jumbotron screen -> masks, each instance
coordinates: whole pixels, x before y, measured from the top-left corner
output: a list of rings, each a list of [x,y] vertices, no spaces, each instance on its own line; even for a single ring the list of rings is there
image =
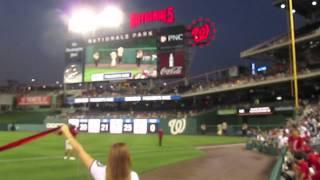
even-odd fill
[[[85,82],[108,81],[115,80],[138,79],[157,78],[157,63],[158,63],[156,38],[152,37],[147,38],[139,38],[132,40],[122,40],[107,42],[96,43],[92,43],[87,45],[85,54],[84,79]]]

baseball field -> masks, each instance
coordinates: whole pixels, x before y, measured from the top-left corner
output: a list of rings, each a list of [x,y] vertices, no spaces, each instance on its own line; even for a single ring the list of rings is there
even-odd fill
[[[236,137],[197,136],[164,136],[163,146],[159,148],[156,135],[137,135],[81,134],[77,138],[87,151],[96,159],[102,162],[105,162],[110,145],[116,142],[124,142],[128,144],[130,149],[133,161],[133,169],[140,174],[157,168],[183,161],[203,156],[204,152],[196,149],[195,146],[207,145],[232,144],[245,142],[246,138]],[[57,180],[55,179],[64,180],[70,179],[85,180],[91,179],[88,172],[78,159],[75,161],[63,160],[64,148],[64,138],[57,135],[50,135],[41,139],[11,150],[0,152],[0,173],[1,179],[12,180],[30,179],[35,180]],[[0,145],[19,139],[32,134],[25,132],[0,132]]]

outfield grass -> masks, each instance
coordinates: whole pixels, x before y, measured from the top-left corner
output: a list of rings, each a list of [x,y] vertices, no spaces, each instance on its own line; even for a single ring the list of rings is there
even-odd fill
[[[214,144],[229,144],[245,142],[246,139],[239,137],[224,137],[202,136],[164,136],[164,143],[163,147],[157,147],[157,135],[105,135],[81,134],[78,138],[88,152],[96,159],[105,162],[110,145],[116,142],[124,142],[129,145],[133,160],[133,169],[139,173],[151,170],[163,166],[181,161],[198,157],[204,155],[203,151],[196,150],[194,146]],[[9,180],[45,180],[63,180],[72,179],[83,180],[91,179],[85,167],[78,161],[63,160],[64,146],[64,139],[56,135],[49,135],[49,136],[21,147],[9,150],[4,152],[0,152],[0,179]],[[32,134],[23,132],[0,132],[0,145],[5,144],[11,141]]]

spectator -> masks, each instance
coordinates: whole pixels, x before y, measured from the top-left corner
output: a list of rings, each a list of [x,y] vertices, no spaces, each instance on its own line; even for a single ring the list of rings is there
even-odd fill
[[[248,126],[248,124],[247,123],[243,123],[242,126],[242,136],[247,136]]]
[[[119,143],[113,144],[110,150],[108,158],[107,167],[103,165],[96,160],[95,160],[87,153],[79,142],[74,138],[69,129],[68,125],[63,125],[61,128],[62,133],[69,141],[78,155],[89,171],[94,180],[139,180],[137,173],[131,170],[131,158],[128,149],[127,145],[123,143]]]
[[[201,131],[201,133],[203,136],[206,132],[206,124],[204,123],[202,123],[200,127]]]
[[[222,124],[222,127],[223,135],[227,135],[227,132],[228,126],[227,122],[224,121]]]

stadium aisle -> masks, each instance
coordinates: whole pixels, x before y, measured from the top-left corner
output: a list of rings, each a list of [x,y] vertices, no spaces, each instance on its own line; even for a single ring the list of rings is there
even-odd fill
[[[207,152],[207,156],[172,165],[167,166],[156,170],[145,173],[140,176],[142,180],[146,180],[150,179],[157,180],[176,180],[181,179],[188,180],[192,180],[196,179],[201,180],[211,180],[215,179],[232,180],[236,179],[257,180],[261,179],[262,180],[266,179],[266,178],[270,172],[275,161],[274,157],[265,155],[257,152],[245,150],[244,145],[236,145],[232,147],[230,146],[208,149],[203,150]]]

